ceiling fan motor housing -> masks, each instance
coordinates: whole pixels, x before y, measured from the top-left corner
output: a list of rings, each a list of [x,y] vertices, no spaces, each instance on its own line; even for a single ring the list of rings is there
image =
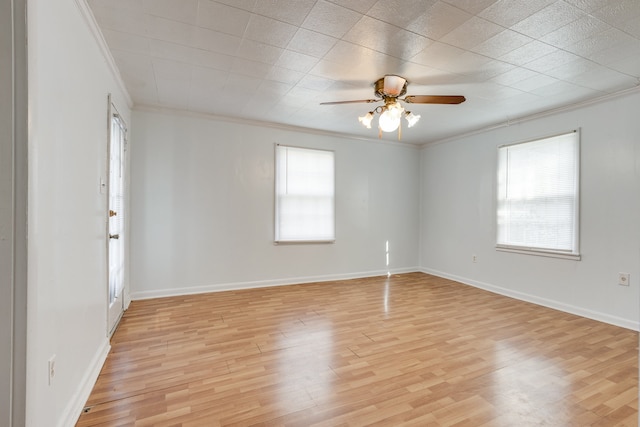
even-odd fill
[[[391,97],[396,98],[401,96],[406,93],[407,85],[407,80],[401,76],[393,75],[386,75],[375,82],[375,94],[381,98]]]

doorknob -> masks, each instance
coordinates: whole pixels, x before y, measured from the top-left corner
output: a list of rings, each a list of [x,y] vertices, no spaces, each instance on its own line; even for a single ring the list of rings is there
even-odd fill
[[[112,239],[119,239],[119,234],[109,234],[109,238]]]
[[[117,212],[113,210],[109,210],[109,217],[112,217],[117,215]]]

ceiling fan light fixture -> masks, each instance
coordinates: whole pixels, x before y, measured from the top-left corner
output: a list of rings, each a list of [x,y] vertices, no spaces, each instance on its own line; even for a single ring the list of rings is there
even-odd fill
[[[384,102],[384,104],[376,107],[365,115],[357,118],[366,128],[370,129],[375,114],[379,114],[378,128],[380,139],[383,132],[393,132],[398,130],[398,139],[401,140],[401,126],[402,116],[406,118],[409,127],[413,127],[419,120],[421,116],[405,110],[402,103],[415,104],[459,104],[466,101],[466,97],[459,95],[411,95],[405,96],[409,82],[403,77],[396,75],[388,74],[375,81],[373,85],[375,98],[369,99],[326,102],[322,102],[321,105],[328,105],[362,103],[371,103]]]
[[[366,114],[366,115],[358,117],[358,119],[366,128],[370,129],[373,118],[374,113],[375,112],[371,111]]]
[[[389,105],[379,117],[379,125],[380,129],[384,132],[392,132],[398,129],[401,119],[403,109],[398,103],[394,103]]]
[[[405,117],[408,123],[408,127],[410,128],[412,127],[420,120],[421,116],[419,115],[414,114],[410,111],[406,111],[405,113]]]

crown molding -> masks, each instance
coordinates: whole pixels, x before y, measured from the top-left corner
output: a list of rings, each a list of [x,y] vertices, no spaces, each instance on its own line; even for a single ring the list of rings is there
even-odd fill
[[[393,141],[357,136],[350,134],[323,130],[272,122],[219,115],[209,113],[163,107],[145,104],[135,104],[132,111],[150,112],[181,116],[186,117],[200,118],[200,119],[233,123],[287,131],[326,136],[363,142],[397,146],[414,149],[419,149],[422,147],[417,144],[406,143],[401,141]]]
[[[120,72],[110,51],[104,37],[86,0],[75,0],[76,5],[95,40],[101,52],[118,87],[122,93],[129,108],[133,107],[133,101],[122,79]]]

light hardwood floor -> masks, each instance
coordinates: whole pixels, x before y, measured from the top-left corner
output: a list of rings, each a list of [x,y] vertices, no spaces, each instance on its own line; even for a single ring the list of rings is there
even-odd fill
[[[400,426],[636,426],[638,418],[638,337],[636,332],[508,298],[419,272],[392,276],[165,298],[132,302],[112,340],[112,349],[77,426],[251,426]]]

